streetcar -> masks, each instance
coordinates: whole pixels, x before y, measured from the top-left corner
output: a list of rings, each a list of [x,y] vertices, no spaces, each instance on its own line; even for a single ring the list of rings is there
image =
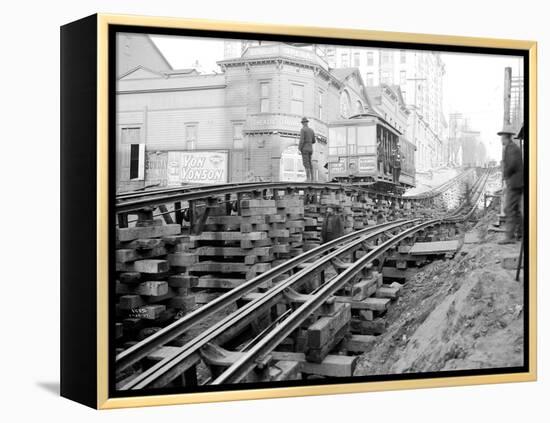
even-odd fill
[[[415,153],[416,147],[404,137],[402,133],[377,114],[371,113],[363,113],[354,115],[347,119],[340,120],[329,123],[328,152],[328,168],[329,180],[340,182],[348,182],[360,185],[364,185],[380,191],[402,193],[407,189],[415,186]],[[395,166],[396,157],[400,157],[400,171]]]

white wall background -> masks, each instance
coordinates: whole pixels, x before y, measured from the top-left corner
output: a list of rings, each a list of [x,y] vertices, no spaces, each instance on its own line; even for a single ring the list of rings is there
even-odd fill
[[[545,118],[550,111],[548,92],[550,29],[545,3],[536,0],[488,2],[466,0],[450,3],[432,0],[373,2],[344,0],[335,2],[279,0],[275,2],[211,0],[204,2],[158,0],[108,1],[19,1],[4,1],[2,12],[2,62],[0,66],[2,163],[0,167],[2,198],[0,226],[2,253],[0,292],[1,352],[2,369],[0,386],[3,392],[0,419],[7,422],[26,421],[127,421],[246,422],[286,422],[303,420],[319,422],[367,421],[426,422],[493,422],[548,421],[548,393],[550,389],[548,362],[548,274],[543,261],[550,253],[545,239],[549,228],[542,218],[549,210],[546,195],[549,170],[542,165],[548,157],[548,124]],[[539,257],[539,383],[530,383],[317,397],[95,412],[57,396],[58,369],[59,246],[59,25],[96,12],[103,12],[220,19],[269,23],[340,27],[539,40],[539,182],[545,189],[540,190]]]

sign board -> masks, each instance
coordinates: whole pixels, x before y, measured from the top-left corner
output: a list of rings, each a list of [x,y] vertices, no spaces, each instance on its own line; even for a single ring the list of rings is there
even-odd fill
[[[182,184],[219,184],[228,182],[228,151],[168,151],[167,170],[167,181],[169,186],[178,186]]]
[[[374,172],[376,168],[375,157],[373,156],[368,157],[362,156],[360,157],[359,158],[359,171],[362,172]]]
[[[249,131],[256,130],[283,130],[300,132],[302,126],[301,122],[302,116],[295,116],[275,114],[265,115],[267,114],[253,114],[248,117],[245,129]],[[326,137],[327,135],[327,128],[325,124],[313,118],[310,118],[309,125],[314,131],[318,135]]]
[[[147,152],[145,160],[145,175],[146,185],[158,185],[162,187],[167,186],[167,170],[168,152],[159,152],[155,151],[153,152]]]

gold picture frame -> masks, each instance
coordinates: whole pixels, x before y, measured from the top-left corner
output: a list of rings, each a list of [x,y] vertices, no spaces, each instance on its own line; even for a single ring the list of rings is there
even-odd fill
[[[537,284],[537,116],[537,42],[457,36],[407,33],[284,25],[274,25],[193,19],[95,14],[97,42],[97,95],[96,99],[97,161],[95,201],[97,205],[95,226],[97,231],[96,258],[96,314],[97,318],[96,363],[97,376],[95,407],[99,409],[213,402],[315,395],[339,394],[391,390],[428,388],[469,385],[535,381],[537,377]],[[214,31],[229,31],[254,34],[285,35],[353,40],[387,41],[442,46],[513,49],[528,51],[529,69],[529,86],[525,88],[528,93],[529,120],[526,124],[529,132],[529,155],[528,159],[529,175],[529,254],[529,297],[526,301],[529,306],[529,371],[519,373],[495,374],[419,379],[413,379],[333,384],[329,385],[218,391],[179,394],[115,397],[109,397],[109,333],[108,310],[109,248],[109,118],[109,80],[109,27],[114,25],[157,28],[192,29]],[[71,397],[68,387],[64,396]],[[87,404],[95,406],[90,399]]]

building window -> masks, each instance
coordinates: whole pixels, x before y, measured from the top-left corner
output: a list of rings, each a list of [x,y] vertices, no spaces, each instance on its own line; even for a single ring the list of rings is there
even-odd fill
[[[129,180],[144,180],[144,156],[145,144],[130,144],[130,169]]]
[[[144,180],[145,150],[145,144],[141,143],[141,127],[127,127],[125,128],[121,128],[121,144],[125,145],[129,145],[129,180]]]
[[[359,52],[355,52],[354,55],[354,67],[360,67],[360,54]]]
[[[321,90],[318,94],[318,118],[319,120],[323,120],[323,93]]]
[[[348,53],[342,53],[341,56],[341,67],[349,67],[349,60]]]
[[[402,95],[404,103],[408,102],[407,101],[406,91],[402,91]]]
[[[381,54],[381,64],[385,64],[389,63],[390,59],[390,53],[387,51],[382,51]]]
[[[236,149],[243,149],[243,132],[244,124],[241,122],[237,123],[233,123],[233,148]]]
[[[291,113],[297,115],[303,115],[304,111],[304,86],[300,84],[291,84]]]
[[[363,113],[364,109],[363,110],[363,105],[361,101],[357,100],[356,105],[356,113],[359,114]]]
[[[400,53],[400,62],[401,64],[405,64],[406,62],[406,52],[405,50],[401,50]]]
[[[186,138],[186,149],[189,150],[194,150],[196,149],[197,139],[197,124],[186,124],[185,130]]]
[[[374,64],[374,53],[372,52],[367,52],[367,65],[369,66],[373,66]]]
[[[381,83],[386,84],[390,84],[390,76],[389,71],[385,70],[386,71],[382,71],[381,76]]]
[[[269,100],[270,94],[270,83],[268,82],[261,82],[260,85],[260,113],[268,113],[270,108],[270,98]]]
[[[126,127],[121,129],[121,143],[124,144],[138,144],[140,143],[141,135],[141,128],[139,127]]]
[[[369,72],[367,73],[366,84],[368,86],[374,86],[373,72]]]
[[[400,70],[400,85],[401,87],[405,86],[406,82],[406,71],[402,70],[401,72]]]

